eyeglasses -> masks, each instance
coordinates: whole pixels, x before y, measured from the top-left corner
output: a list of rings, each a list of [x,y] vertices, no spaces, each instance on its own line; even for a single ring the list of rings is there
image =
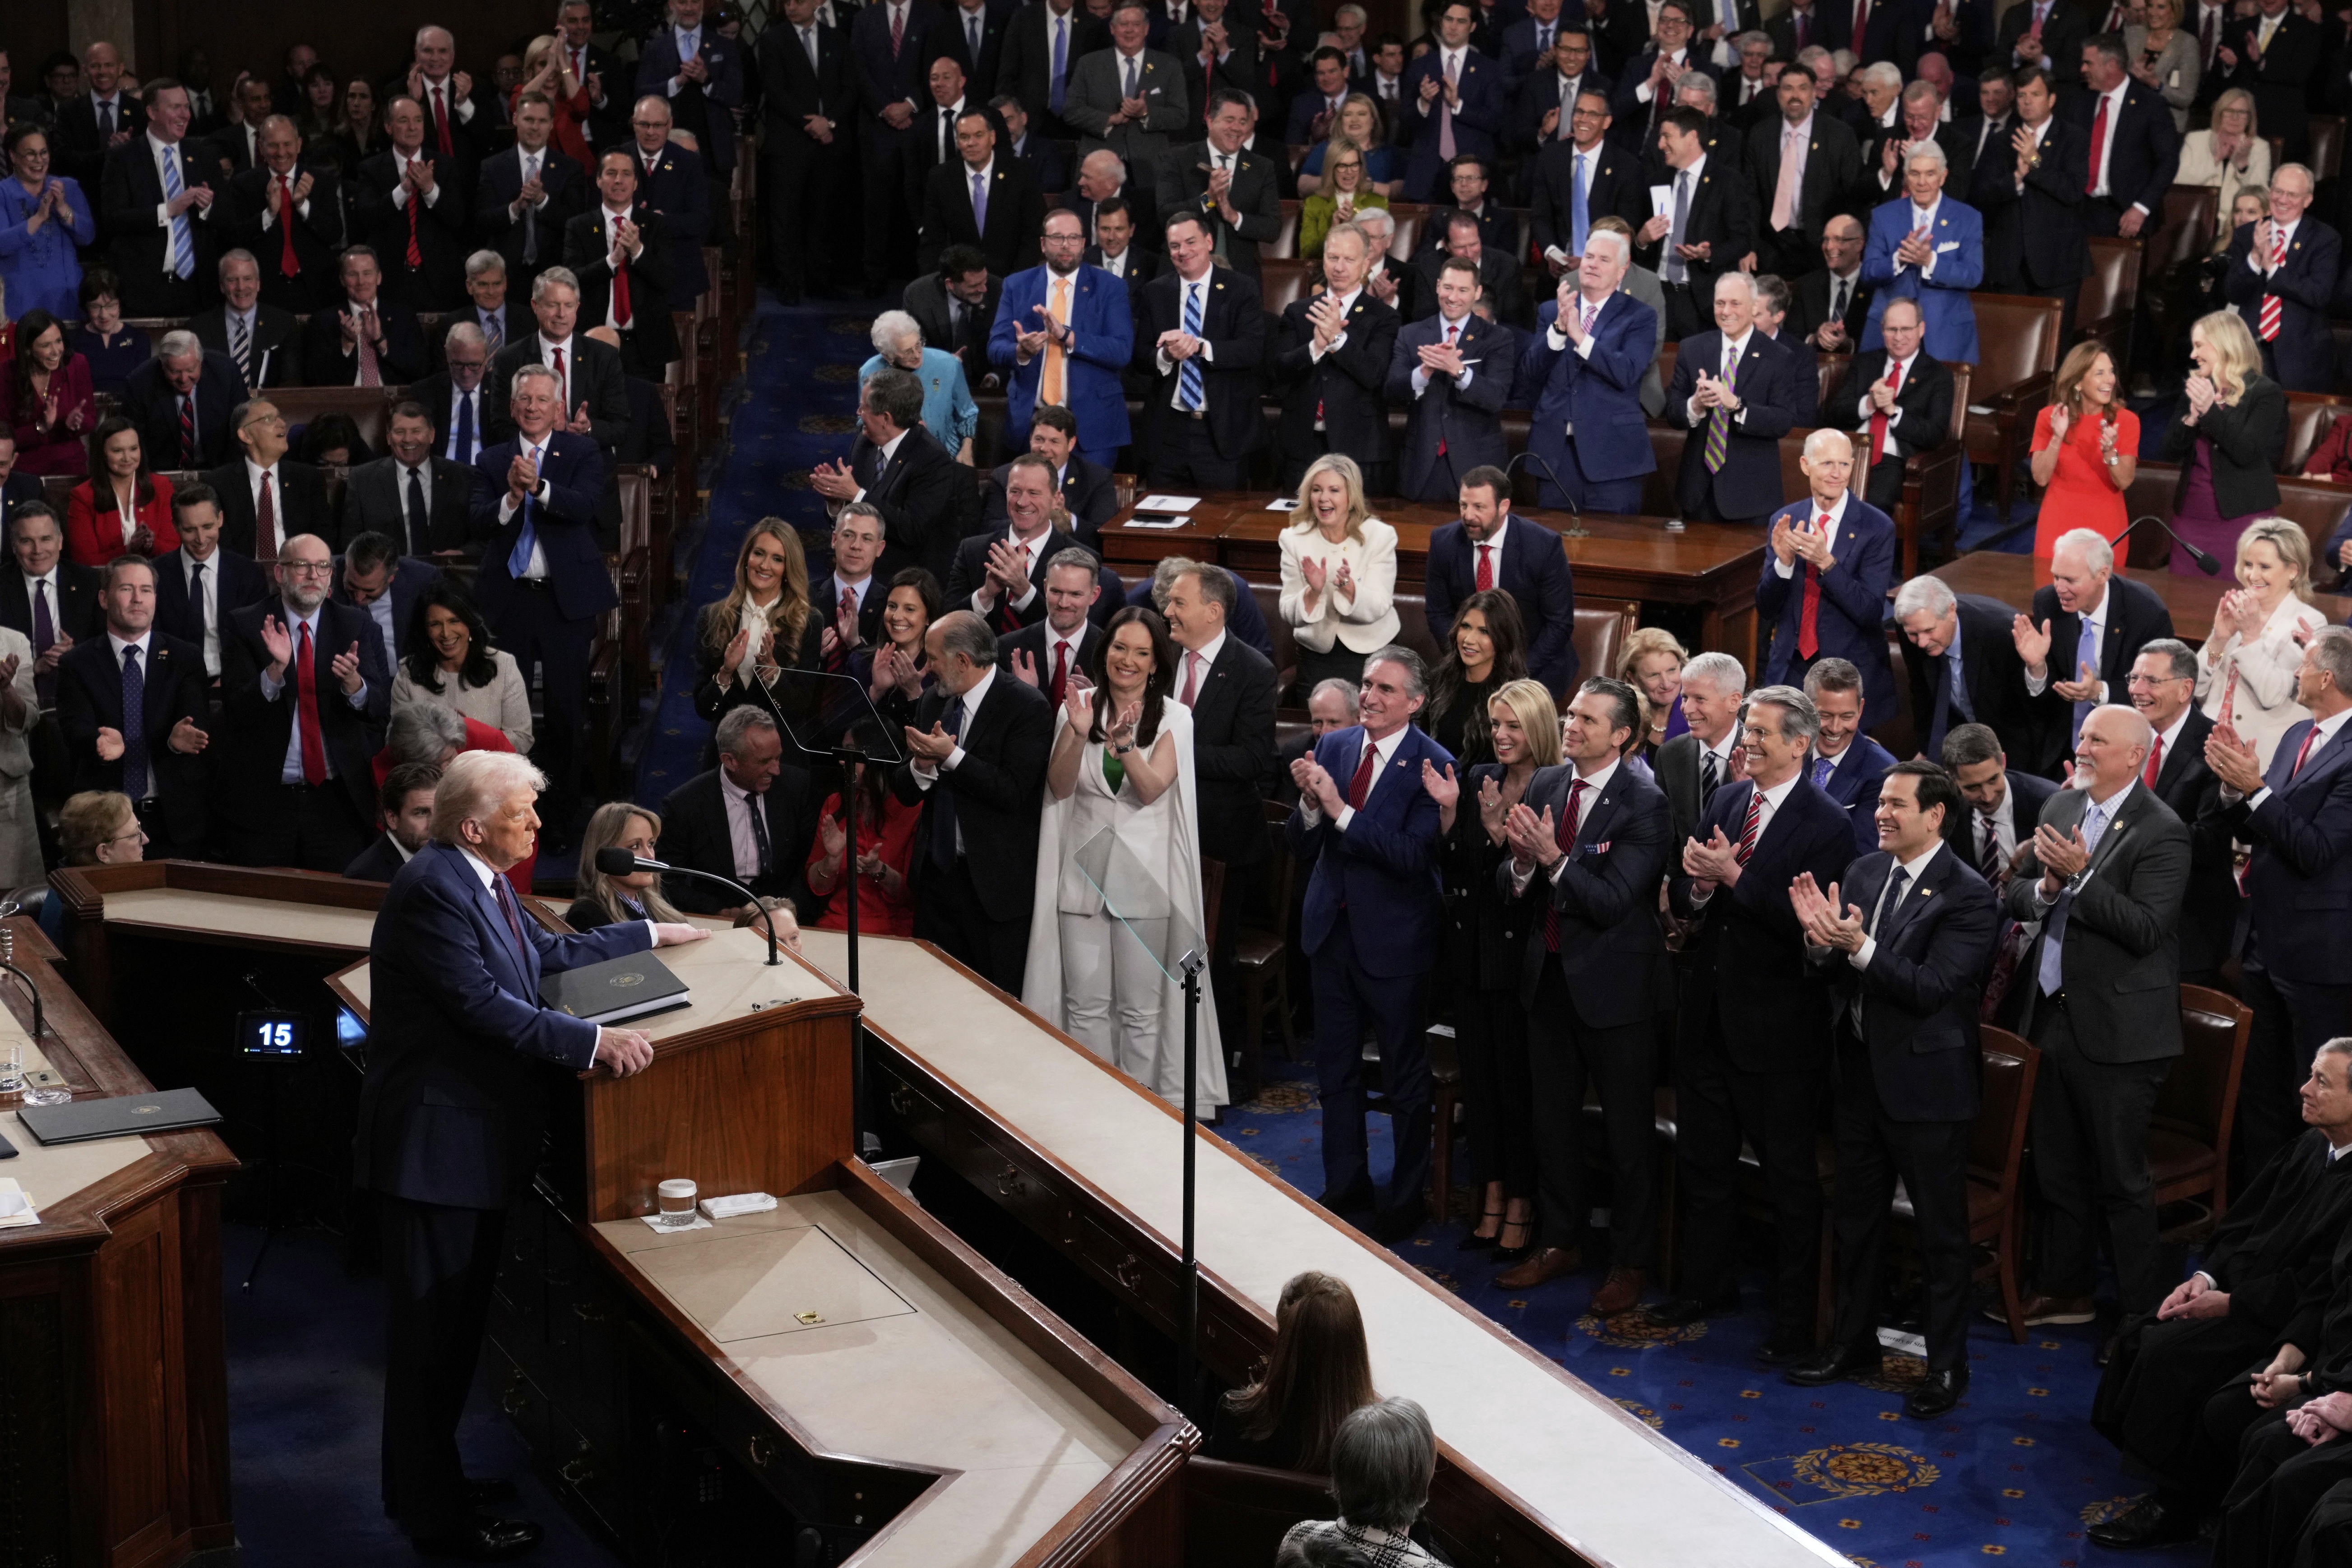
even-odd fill
[[[2138,689],[2158,687],[2178,681],[2187,681],[2192,678],[2174,676],[2145,676],[2135,672],[2127,676],[2126,683],[2128,688]]]
[[[297,561],[281,558],[278,563],[279,570],[289,574],[317,578],[323,578],[331,575],[332,561],[317,562]]]
[[[281,414],[273,411],[267,413],[256,415],[249,418],[242,428],[251,428],[264,426],[287,426],[289,422]]]
[[[103,842],[110,845],[126,842],[138,842],[144,843],[150,840],[144,830],[134,822],[128,832],[112,836]]]

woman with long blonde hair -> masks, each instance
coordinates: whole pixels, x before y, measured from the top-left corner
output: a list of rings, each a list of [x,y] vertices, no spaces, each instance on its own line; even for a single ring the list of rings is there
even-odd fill
[[[697,714],[715,725],[732,708],[760,701],[751,692],[754,679],[772,689],[785,668],[814,668],[820,660],[822,628],[811,605],[805,551],[794,529],[782,519],[769,516],[753,524],[740,547],[730,593],[702,610],[697,647],[702,677],[693,697]]]
[[[2060,534],[2086,526],[2112,537],[2128,522],[2124,495],[2134,477],[2140,443],[2137,416],[2122,405],[2119,371],[2111,355],[2096,341],[2075,344],[2061,364],[2049,400],[2037,417],[2031,466],[2033,481],[2044,489],[2033,542],[2036,558],[2049,559]]]
[[[1309,463],[1299,483],[1294,523],[1279,534],[1281,584],[1279,608],[1297,644],[1297,689],[1309,693],[1322,679],[1336,678],[1355,685],[1361,678],[1365,655],[1396,640],[1402,625],[1392,605],[1397,572],[1395,530],[1368,512],[1362,471],[1351,458],[1331,453]]]
[[[623,847],[640,858],[654,859],[663,825],[658,814],[627,801],[610,801],[597,807],[580,838],[576,896],[564,919],[577,931],[633,920],[680,923],[688,919],[664,897],[657,872],[645,871],[614,878],[595,868],[596,853],[607,847]]]
[[[2166,426],[2162,446],[2164,458],[2182,464],[2174,502],[2173,530],[2179,538],[2226,561],[2234,558],[2249,525],[2276,511],[2281,499],[2274,473],[2288,437],[2288,403],[2284,388],[2261,372],[2262,353],[2242,316],[2230,309],[2202,316],[2191,326],[2191,368],[2184,385],[2180,416]],[[2203,575],[2186,549],[2174,545],[2170,569],[2175,575]]]

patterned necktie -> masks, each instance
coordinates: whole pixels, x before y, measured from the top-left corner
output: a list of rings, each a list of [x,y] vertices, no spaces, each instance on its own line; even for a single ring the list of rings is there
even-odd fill
[[[1477,546],[1477,561],[1475,572],[1475,587],[1478,592],[1491,591],[1495,585],[1492,554],[1494,547],[1489,543],[1482,543]]]
[[[2275,341],[2281,330],[2284,300],[2277,292],[2266,292],[2263,297],[2259,318],[2259,335],[2264,342]],[[2272,267],[2273,280],[2278,270],[2284,267],[2286,246],[2286,233],[2284,226],[2273,223]]]
[[[289,175],[277,175],[278,218],[281,234],[281,252],[279,262],[282,276],[290,279],[299,276],[301,269],[293,237],[295,208],[291,195],[291,183]]]
[[[1438,151],[1441,161],[1449,162],[1456,155],[1457,148],[1452,108],[1444,93],[1441,92],[1437,100],[1439,113],[1439,130]],[[1455,88],[1458,83],[1458,64],[1454,56],[1449,51],[1444,58],[1444,79],[1447,88]]]
[[[551,349],[551,368],[554,371],[562,385],[563,394],[562,409],[567,411],[571,410],[569,376],[565,367],[563,348],[559,345]]]
[[[526,266],[536,264],[538,258],[538,238],[536,226],[536,204],[526,200],[521,218],[523,236],[522,258]],[[539,158],[535,153],[524,153],[522,159],[522,183],[526,186],[539,175]]]
[[[1189,710],[1196,704],[1202,659],[1198,651],[1188,650],[1185,656],[1186,674],[1184,685],[1179,698],[1180,702]]]
[[[1731,416],[1730,411],[1719,405],[1710,411],[1705,447],[1705,466],[1710,474],[1719,473],[1727,458],[1727,437]],[[1731,344],[1727,343],[1722,375],[1725,389],[1736,395],[1738,366],[1737,356]]]
[[[1820,575],[1811,562],[1803,562],[1799,564],[1803,579],[1800,627],[1797,646],[1800,657],[1810,661],[1819,654],[1818,621],[1822,590]],[[1832,521],[1830,513],[1822,512],[1818,519],[1817,528],[1825,539],[1830,533]]]
[[[1066,701],[1067,689],[1069,643],[1057,639],[1055,643],[1054,666],[1051,679],[1051,689],[1054,701],[1057,708]]]
[[[121,776],[123,794],[135,803],[148,798],[150,763],[144,712],[144,680],[138,645],[124,647],[121,673],[122,737]]]
[[[250,355],[251,344],[249,329],[243,314],[231,311],[229,316],[230,338],[230,353],[248,391],[253,388],[253,374]]]
[[[170,237],[166,270],[173,276],[183,280],[192,279],[194,273],[194,251],[192,223],[184,208],[168,220]],[[184,192],[179,146],[175,143],[165,149],[163,160],[163,184],[167,205],[177,200]]]
[[[424,201],[420,195],[412,191],[404,204],[407,234],[404,256],[404,264],[411,269],[421,268],[423,265],[420,228],[420,216]]]
[[[1874,408],[1869,427],[1869,461],[1874,466],[1883,460],[1885,451],[1888,415],[1884,411]],[[1890,395],[1899,395],[1904,370],[1899,361],[1889,365],[1887,375]]]
[[[1565,855],[1572,853],[1580,830],[1583,813],[1582,797],[1589,785],[1585,780],[1579,778],[1571,782],[1569,796],[1556,826],[1556,844]],[[1548,899],[1546,902],[1544,936],[1548,951],[1556,952],[1560,950],[1558,907]]]
[[[893,5],[889,7],[890,15],[891,52],[894,61],[898,58],[903,44],[906,9],[904,5]]]
[[[179,404],[182,468],[192,469],[198,468],[196,429],[194,392],[182,394]]]
[[[764,880],[773,874],[773,857],[772,843],[764,816],[764,793],[746,792],[746,805],[756,852],[755,880]]]
[[[1702,808],[1722,784],[1722,771],[1717,752],[1710,751],[1702,752]]]
[[[1736,863],[1744,868],[1752,857],[1759,838],[1764,795],[1762,787],[1751,784],[1751,794],[1736,854]]]
[[[1367,737],[1359,766],[1352,776],[1347,798],[1349,807],[1354,810],[1361,810],[1371,786],[1377,765],[1376,743]]]
[[[320,727],[320,713],[312,637],[308,623],[299,624],[294,673],[297,690],[300,757],[304,783],[314,787],[326,782],[326,763]]]
[[[1979,849],[1979,868],[1984,878],[1998,892],[2006,881],[2006,861],[2000,849],[1997,829],[1992,818],[1980,816],[1979,820],[1981,835]]]
[[[1181,361],[1178,370],[1178,396],[1180,408],[1188,412],[1201,412],[1204,403],[1203,380],[1197,353]],[[1186,283],[1183,327],[1185,333],[1197,339],[1202,335],[1203,319],[1202,295],[1205,281]]]
[[[383,384],[380,365],[371,330],[373,311],[363,306],[357,309],[355,320],[358,368],[357,385],[363,387],[380,387]]]

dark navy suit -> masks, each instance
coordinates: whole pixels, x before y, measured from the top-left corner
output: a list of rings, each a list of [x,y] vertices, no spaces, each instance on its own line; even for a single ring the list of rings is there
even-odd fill
[[[1824,767],[1826,760],[1817,756],[1807,763],[1808,774],[1823,792],[1845,811],[1854,832],[1857,854],[1868,854],[1877,842],[1874,815],[1885,773],[1898,759],[1866,734],[1857,732],[1833,767]]]
[[[683,81],[675,95],[668,94],[668,81],[679,73],[678,37],[675,27],[664,26],[646,37],[641,45],[635,90],[638,95],[666,96],[677,128],[693,132],[708,166],[723,181],[734,169],[736,134],[731,110],[743,101],[745,50],[736,40],[724,37],[707,17],[698,32],[696,53],[709,71],[704,82]]]
[[[371,951],[373,984],[369,1068],[362,1091],[355,1143],[355,1183],[382,1195],[387,1325],[383,1491],[386,1509],[412,1535],[427,1536],[457,1528],[470,1513],[456,1437],[485,1326],[508,1206],[530,1184],[556,1096],[570,1075],[593,1067],[597,1026],[540,1005],[541,975],[646,951],[652,938],[644,922],[621,921],[583,935],[556,937],[517,910],[521,941],[464,851],[435,844],[419,851],[385,891]]]
[[[2340,268],[2341,241],[2336,231],[2306,211],[2293,232],[2284,264],[2273,273],[2257,272],[2248,260],[2256,226],[2252,223],[2238,226],[2227,254],[2223,295],[2247,323],[2263,350],[2263,371],[2289,391],[2327,392],[2335,389],[2336,356],[2328,318]],[[2261,315],[2265,296],[2275,296],[2281,302],[2281,330],[2273,342],[2262,342]]]
[[[1067,315],[1074,350],[1065,356],[1063,404],[1079,423],[1079,450],[1088,461],[1108,469],[1132,437],[1119,375],[1133,356],[1135,321],[1126,282],[1098,268],[1081,265],[1072,279]],[[1042,350],[1024,365],[1017,363],[1017,334],[1040,328],[1036,308],[1049,304],[1049,268],[1034,267],[1006,278],[988,348],[990,363],[1006,371],[1006,444],[1013,449],[1026,449],[1046,357]]]
[[[710,230],[710,187],[703,159],[695,150],[667,142],[653,161],[633,142],[627,145],[639,164],[637,204],[662,216],[673,249],[669,297],[676,309],[688,309],[709,286],[701,249]],[[580,211],[595,205],[600,198],[593,187],[586,195]],[[598,323],[583,321],[583,328]]]
[[[1441,109],[1444,103],[1442,51],[1434,50],[1408,65],[1399,89],[1398,132],[1412,144],[1403,181],[1405,200],[1424,203],[1441,200],[1446,190],[1446,167],[1441,153]],[[1452,114],[1455,154],[1492,159],[1497,152],[1507,112],[1509,95],[1502,65],[1475,47],[1465,47],[1457,83],[1458,106]],[[1442,89],[1425,107],[1419,102],[1422,83],[1426,79],[1437,79]]]
[[[1539,505],[1631,514],[1639,512],[1643,477],[1656,470],[1656,461],[1639,396],[1643,381],[1656,356],[1656,311],[1622,290],[1604,300],[1590,329],[1591,352],[1578,353],[1562,333],[1556,348],[1551,335],[1558,302],[1547,301],[1538,310],[1537,328],[1523,347],[1517,374],[1518,401],[1534,400],[1528,450],[1551,468],[1539,492]]]
[[[1396,1163],[1381,1210],[1383,1222],[1402,1222],[1423,1205],[1431,1153],[1431,1088],[1422,1016],[1427,975],[1437,951],[1440,918],[1439,811],[1421,784],[1424,758],[1443,771],[1454,759],[1421,729],[1407,725],[1390,760],[1343,830],[1304,801],[1289,818],[1286,833],[1293,854],[1315,862],[1303,909],[1302,946],[1310,960],[1316,1002],[1318,1069],[1323,1114],[1324,1201],[1337,1210],[1371,1207],[1360,1041],[1368,1022],[1379,1039],[1384,1092],[1391,1109]],[[1367,746],[1368,731],[1353,725],[1324,736],[1313,752],[1345,799]]]
[[[1708,426],[1717,411],[1702,408],[1696,422],[1690,417],[1689,404],[1700,368],[1719,376],[1726,349],[1720,331],[1703,331],[1683,340],[1666,399],[1665,421],[1690,429],[1683,455],[1677,498],[1685,514],[1706,520],[1762,524],[1779,509],[1781,494],[1779,441],[1798,421],[1798,411],[1811,408],[1819,395],[1814,355],[1801,355],[1752,327],[1738,363],[1734,393],[1743,406],[1728,419],[1725,459],[1719,470],[1710,473],[1706,463]]]
[[[486,160],[480,168],[474,214],[474,232],[481,246],[497,250],[506,262],[510,300],[527,300],[539,272],[562,261],[564,225],[598,199],[593,182],[579,163],[550,144],[541,152],[541,179],[546,194],[544,204],[530,211],[528,226],[511,211],[523,184],[520,149],[510,147]]]
[[[1512,595],[1522,621],[1528,672],[1557,695],[1571,691],[1579,673],[1579,658],[1572,642],[1574,599],[1572,571],[1558,533],[1521,515],[1509,515],[1493,579],[1496,586]],[[1431,636],[1437,647],[1450,647],[1456,605],[1476,589],[1476,549],[1458,519],[1432,531],[1428,549],[1426,614]]]
[[[152,858],[201,857],[205,847],[205,773],[201,753],[184,754],[170,749],[169,737],[182,718],[209,731],[208,679],[199,648],[168,634],[152,630],[143,659],[143,710],[138,727],[144,736],[149,769],[147,795],[137,802],[141,824],[155,841],[147,851]],[[110,637],[103,634],[76,644],[58,663],[58,719],[72,770],[69,788],[75,792],[123,789],[123,760],[102,761],[96,751],[97,731],[103,726],[128,736],[123,706],[122,666]]]
[[[1473,312],[1461,322],[1457,343],[1471,376],[1467,386],[1458,386],[1451,377],[1432,374],[1419,396],[1412,390],[1413,373],[1420,368],[1419,349],[1441,344],[1447,326],[1437,314],[1400,327],[1390,356],[1385,390],[1388,402],[1409,409],[1400,470],[1399,493],[1406,498],[1446,504],[1457,498],[1460,477],[1480,466],[1504,467],[1509,456],[1498,416],[1513,388],[1518,348],[1517,336],[1507,326],[1486,321]]]
[[[1824,889],[1854,858],[1846,812],[1800,773],[1766,822],[1739,879],[1700,903],[1678,855],[1668,884],[1675,914],[1696,923],[1688,942],[1676,1067],[1678,1177],[1685,1203],[1681,1289],[1688,1297],[1711,1301],[1732,1289],[1740,1224],[1737,1190],[1742,1134],[1758,1153],[1774,1218],[1778,1261],[1770,1294],[1774,1341],[1811,1342],[1822,1205],[1815,1150],[1829,1051],[1826,981],[1804,962],[1805,942],[1789,892],[1793,879],[1809,872]],[[1706,843],[1718,829],[1734,846],[1740,842],[1755,781],[1738,779],[1720,786],[1702,812],[1694,837]]]
[[[2251,916],[2244,953],[2244,994],[2255,1013],[2240,1100],[2239,1124],[2249,1161],[2263,1159],[2294,1136],[2297,1127],[2296,1086],[2319,1043],[2346,1032],[2352,997],[2344,954],[2352,949],[2352,721],[2341,725],[2294,766],[2313,722],[2307,720],[2289,727],[2273,752],[2258,804],[2229,803],[2222,811],[2234,837],[2253,846],[2245,880]]]
[[[1786,577],[1779,571],[1777,557],[1768,547],[1756,594],[1759,629],[1769,644],[1761,659],[1762,683],[1801,686],[1806,673],[1818,658],[1835,658],[1853,662],[1864,677],[1864,728],[1891,718],[1898,710],[1898,697],[1884,627],[1888,598],[1896,583],[1895,527],[1886,515],[1848,491],[1832,525],[1830,570],[1822,574],[1799,556]],[[1819,590],[1815,619],[1817,647],[1811,658],[1800,651],[1806,584],[1818,579]],[[1822,514],[1810,496],[1775,511],[1771,523],[1816,524]]]
[[[1652,913],[1670,858],[1675,855],[1668,801],[1657,785],[1617,765],[1594,793],[1582,794],[1576,838],[1555,872],[1536,868],[1528,884],[1546,898],[1549,918],[1537,917],[1526,944],[1517,997],[1528,1014],[1540,1187],[1539,1243],[1566,1249],[1576,1246],[1589,1205],[1584,1199],[1583,1110],[1588,1081],[1598,1088],[1614,1186],[1611,1205],[1612,1263],[1647,1269],[1654,1268],[1657,1173],[1654,1152],[1655,1018],[1673,995],[1663,935]],[[1528,809],[1564,826],[1574,768],[1542,769],[1529,781],[1524,798]],[[1513,868],[1507,856],[1497,868],[1498,889],[1507,901],[1513,891]]]
[[[2108,689],[2105,701],[2127,701],[2127,677],[2140,649],[2149,641],[2175,636],[2170,614],[2157,594],[2143,584],[2114,574],[2108,578],[2100,648],[2092,651],[2081,648],[2082,616],[2061,609],[2055,589],[2046,584],[2036,591],[2028,614],[2035,626],[2048,625],[2052,639],[2047,660],[2047,682],[2034,701],[2040,747],[2032,770],[2049,777],[2061,777],[2063,762],[2072,757],[2079,716],[2086,718],[2090,708],[2069,703],[2055,691],[2056,682],[2076,680],[2082,663],[2090,662]]]

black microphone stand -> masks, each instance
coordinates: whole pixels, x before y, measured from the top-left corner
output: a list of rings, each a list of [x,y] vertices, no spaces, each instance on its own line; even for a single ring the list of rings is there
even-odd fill
[[[2158,516],[2147,514],[2134,519],[2107,542],[2111,549],[2121,544],[2136,527],[2144,522],[2153,522],[2177,545],[2186,551],[2202,573],[2210,576],[2219,575],[2221,567],[2218,558],[2183,538]]]
[[[1184,1058],[1182,1121],[1181,1294],[1177,1341],[1176,1404],[1189,1415],[1195,1411],[1195,1375],[1198,1319],[1199,1267],[1195,1244],[1196,1193],[1196,1123],[1195,1104],[1198,1057],[1198,1017],[1201,997],[1200,974],[1207,960],[1203,950],[1194,947],[1179,959],[1184,999]]]
[[[1504,469],[1507,478],[1522,463],[1539,464],[1544,474],[1561,493],[1562,504],[1570,511],[1572,521],[1570,527],[1563,531],[1563,537],[1579,539],[1590,537],[1589,532],[1581,524],[1580,510],[1568,498],[1567,489],[1548,460],[1529,448],[1508,459]],[[1507,512],[1510,499],[1507,494],[1502,500]]]
[[[666,876],[674,875],[701,879],[725,887],[740,895],[748,905],[761,911],[761,923],[765,927],[769,951],[768,966],[780,965],[778,947],[772,921],[765,918],[765,909],[761,900],[740,883],[719,874],[648,858],[632,857],[630,865],[621,873],[649,872]],[[598,869],[610,876],[616,873],[600,864]]]

